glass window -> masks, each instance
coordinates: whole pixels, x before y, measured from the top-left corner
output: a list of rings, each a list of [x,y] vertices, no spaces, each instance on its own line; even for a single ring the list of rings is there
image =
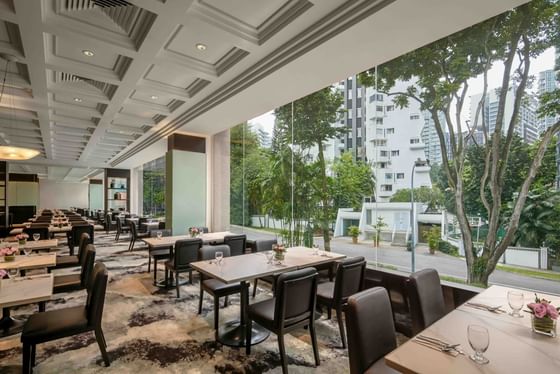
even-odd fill
[[[165,156],[142,165],[142,183],[143,187],[142,214],[153,217],[165,217],[165,187],[166,183],[165,170]]]
[[[389,134],[393,134],[395,133],[395,129],[393,128],[388,128],[386,133],[389,135]]]
[[[400,151],[398,150],[392,150],[391,152],[391,156],[399,156]]]
[[[396,173],[396,178],[399,179],[404,179],[404,173]]]

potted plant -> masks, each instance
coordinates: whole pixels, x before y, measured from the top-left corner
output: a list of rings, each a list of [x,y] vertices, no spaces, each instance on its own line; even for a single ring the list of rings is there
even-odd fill
[[[20,245],[25,245],[27,240],[29,237],[29,235],[25,233],[21,233],[15,236],[15,237],[18,241]]]
[[[535,293],[535,302],[527,305],[532,315],[532,328],[534,332],[552,337],[556,337],[556,324],[559,314],[560,308],[553,306],[549,301],[538,297]]]
[[[435,252],[438,247],[441,236],[441,231],[439,227],[435,226],[428,231],[427,236],[428,243],[429,249],[430,254],[435,254]]]
[[[0,256],[3,256],[5,261],[8,262],[13,261],[15,260],[15,256],[18,252],[19,250],[17,247],[13,246],[9,246],[1,249],[0,250]]]
[[[353,244],[357,244],[358,242],[358,237],[361,233],[361,232],[358,226],[355,226],[353,225],[348,227],[348,235],[352,237],[352,242]]]
[[[277,263],[281,264],[285,257],[286,249],[286,247],[282,244],[276,244],[278,245],[273,245],[272,249],[274,253],[274,258],[277,262]]]
[[[381,232],[384,227],[387,227],[387,225],[384,221],[383,217],[378,216],[376,224],[372,226],[375,232],[374,243],[375,246],[379,247],[379,244],[381,236]]]
[[[200,230],[196,227],[190,227],[188,231],[191,237],[191,238],[195,238],[200,234]]]

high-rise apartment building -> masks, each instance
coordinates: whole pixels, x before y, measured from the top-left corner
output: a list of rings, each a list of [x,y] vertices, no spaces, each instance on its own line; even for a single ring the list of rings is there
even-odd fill
[[[376,187],[375,196],[378,201],[388,201],[393,194],[400,189],[410,188],[412,167],[417,159],[426,160],[425,149],[421,134],[424,124],[424,116],[421,111],[418,103],[411,101],[408,108],[397,108],[390,97],[369,87],[362,87],[354,75],[336,86],[344,92],[346,114],[336,126],[346,126],[348,130],[347,134],[339,139],[332,139],[325,144],[325,158],[332,161],[343,152],[351,152],[355,160],[362,160],[371,164],[376,178]],[[429,174],[429,168],[425,167],[415,168],[414,187],[431,186]],[[395,86],[395,90],[402,90],[411,83],[400,82]],[[317,152],[312,150],[313,155]]]
[[[555,71],[551,69],[543,71],[538,74],[538,84],[537,91],[538,95],[555,90],[558,84]],[[553,116],[548,116],[537,119],[539,135],[545,131],[556,122],[557,118]]]
[[[538,139],[537,121],[537,117],[536,113],[538,102],[535,96],[530,94],[526,94],[522,101],[514,130],[525,142],[532,143]],[[484,107],[479,114],[477,125],[480,129],[482,118],[484,118],[489,134],[493,133],[495,129],[498,111],[499,101],[499,89],[492,89],[487,93],[484,105]],[[504,134],[507,133],[514,108],[515,93],[518,88],[516,84],[512,84],[509,88],[506,97],[506,101],[504,109],[503,124],[502,129]],[[471,123],[474,124],[476,120],[476,111],[482,97],[482,93],[471,95],[470,112]]]

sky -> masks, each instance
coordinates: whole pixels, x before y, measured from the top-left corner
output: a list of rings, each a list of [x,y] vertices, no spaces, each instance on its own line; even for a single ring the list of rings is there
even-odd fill
[[[538,73],[547,70],[554,68],[555,60],[555,52],[554,48],[550,48],[536,58],[531,60],[530,74],[538,78]],[[273,130],[275,117],[273,111],[270,111],[248,121],[248,122],[255,127],[260,127],[271,135]],[[503,64],[496,64],[489,70],[488,77],[488,88],[491,89],[496,88],[501,86],[502,75],[504,70]],[[483,76],[481,75],[468,81],[470,88],[468,92],[469,96],[483,92]],[[469,103],[466,103],[462,115],[463,119],[467,119],[469,115],[468,111],[470,107]],[[536,81],[529,91],[536,92]]]

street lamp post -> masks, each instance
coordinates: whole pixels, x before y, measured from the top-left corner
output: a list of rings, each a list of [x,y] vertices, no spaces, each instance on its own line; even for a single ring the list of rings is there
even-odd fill
[[[415,238],[415,225],[414,218],[415,220],[414,211],[414,191],[413,193],[414,185],[414,172],[416,167],[420,167],[429,166],[429,160],[421,160],[419,157],[414,163],[411,174],[411,189],[410,187],[411,195],[411,211],[410,215],[411,235],[411,268],[412,272],[415,272],[415,245],[416,247]]]

